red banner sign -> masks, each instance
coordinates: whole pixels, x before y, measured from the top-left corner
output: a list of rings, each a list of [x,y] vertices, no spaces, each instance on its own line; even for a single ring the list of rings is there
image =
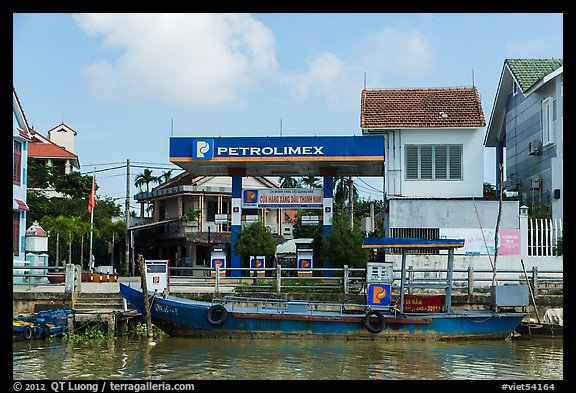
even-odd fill
[[[445,297],[444,295],[429,296],[422,296],[406,294],[404,297],[404,312],[442,312],[444,303]],[[398,299],[396,303],[396,307],[399,308],[400,306],[400,299]]]

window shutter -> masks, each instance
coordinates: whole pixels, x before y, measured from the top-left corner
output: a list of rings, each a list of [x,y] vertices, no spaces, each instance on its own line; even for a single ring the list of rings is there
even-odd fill
[[[449,178],[455,180],[462,179],[462,145],[449,145]]]
[[[436,145],[435,148],[435,161],[434,159],[435,167],[435,179],[443,180],[447,178],[447,145]]]
[[[420,148],[420,164],[421,170],[420,179],[432,179],[432,152],[433,148],[432,145],[421,145]]]
[[[406,165],[406,179],[418,179],[418,146],[414,145],[405,145]]]

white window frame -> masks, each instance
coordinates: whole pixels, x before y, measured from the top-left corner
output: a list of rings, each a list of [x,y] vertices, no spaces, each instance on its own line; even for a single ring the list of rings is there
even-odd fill
[[[542,100],[541,122],[542,138],[542,146],[548,146],[554,144],[554,101],[552,97],[548,97]]]
[[[405,163],[404,161],[405,174],[404,178],[408,181],[463,181],[463,145],[459,144],[407,144],[405,147]],[[442,161],[446,169],[437,168],[437,165]],[[442,149],[446,150],[443,155],[437,154]],[[446,177],[437,177],[438,174],[444,174]],[[423,163],[428,164],[426,168],[423,168]],[[407,151],[411,148],[411,152]]]

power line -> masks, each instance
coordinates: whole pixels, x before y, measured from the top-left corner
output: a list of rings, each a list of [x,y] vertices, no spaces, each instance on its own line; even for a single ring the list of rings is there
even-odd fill
[[[367,186],[380,193],[384,192],[383,191],[378,189],[364,181],[364,180],[358,177],[356,178]]]

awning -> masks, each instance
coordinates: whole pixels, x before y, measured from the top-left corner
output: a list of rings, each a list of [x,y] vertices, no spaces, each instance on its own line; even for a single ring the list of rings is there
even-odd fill
[[[284,243],[277,245],[276,250],[276,254],[291,254],[296,255],[296,243],[308,243],[308,244],[312,243],[314,239],[312,238],[299,238],[297,239],[293,239],[289,240]]]
[[[363,243],[362,248],[399,248],[412,249],[423,248],[446,249],[462,247],[464,246],[464,239],[433,239],[433,240],[418,238],[365,238]]]
[[[13,209],[16,210],[30,211],[29,210],[29,208],[26,203],[21,200],[17,199],[14,199],[14,201],[16,204],[17,205],[13,205]]]

